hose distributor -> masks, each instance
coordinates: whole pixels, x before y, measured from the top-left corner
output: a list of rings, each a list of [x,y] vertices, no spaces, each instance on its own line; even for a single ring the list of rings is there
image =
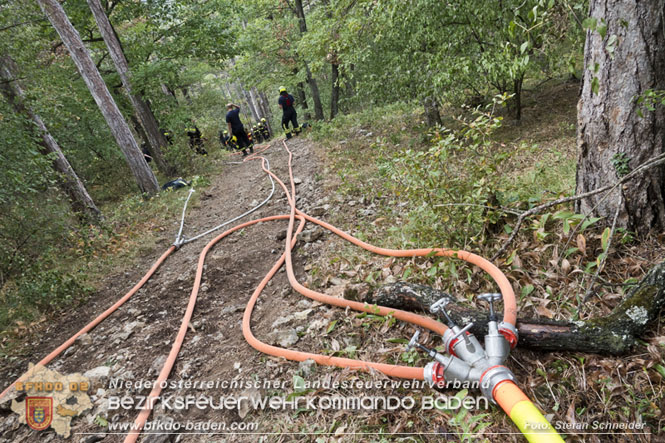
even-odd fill
[[[406,349],[417,347],[425,352],[434,360],[424,367],[424,378],[433,386],[443,388],[450,382],[468,382],[478,386],[485,397],[502,408],[525,436],[529,442],[538,443],[563,442],[563,440],[541,413],[515,383],[515,377],[511,370],[503,365],[511,350],[516,345],[518,336],[514,325],[504,322],[499,323],[493,303],[502,299],[501,293],[486,293],[477,297],[489,303],[488,332],[484,340],[484,348],[470,330],[474,323],[460,327],[452,320],[445,308],[451,299],[443,298],[434,303],[430,308],[431,312],[439,316],[449,326],[442,337],[447,356],[418,343],[420,331],[416,331]]]

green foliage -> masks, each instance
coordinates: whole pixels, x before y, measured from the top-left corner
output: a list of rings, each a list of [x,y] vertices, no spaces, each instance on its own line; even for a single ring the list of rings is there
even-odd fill
[[[617,153],[612,156],[611,162],[617,174],[617,177],[621,178],[630,172],[630,165],[629,167],[630,158],[624,153]]]
[[[482,109],[473,109],[468,117],[460,116],[457,120],[459,128],[455,130],[443,128],[439,131],[432,146],[425,150],[407,149],[390,156],[381,156],[379,171],[388,180],[388,184],[397,198],[408,200],[411,210],[404,225],[395,228],[408,238],[417,239],[416,244],[434,244],[454,246],[483,241],[485,217],[496,219],[500,214],[491,210],[488,215],[485,207],[496,193],[496,167],[504,154],[496,153],[492,148],[489,136],[501,125],[501,119],[493,113],[494,107],[504,102],[506,97],[496,97],[494,106]]]
[[[665,90],[660,90],[648,89],[643,93],[636,99],[637,111],[639,116],[643,118],[645,111],[650,112],[655,111],[656,107],[661,107],[665,106]]]

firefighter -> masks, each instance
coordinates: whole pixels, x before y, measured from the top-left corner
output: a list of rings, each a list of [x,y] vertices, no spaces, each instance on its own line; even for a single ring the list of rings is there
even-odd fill
[[[295,100],[293,96],[288,93],[285,87],[280,87],[279,91],[280,95],[278,102],[279,107],[283,110],[282,122],[282,126],[285,132],[287,139],[291,138],[293,134],[297,135],[300,131],[300,127],[297,122],[297,114],[294,106]],[[289,129],[289,121],[293,127]]]
[[[267,123],[265,118],[262,118],[258,124],[258,127],[263,137],[264,141],[268,141],[271,137],[270,138],[270,133],[268,128]]]
[[[222,148],[227,150],[229,151],[233,151],[234,149],[230,144],[230,137],[227,129],[219,132],[219,137]]]
[[[189,142],[190,148],[194,149],[197,154],[203,155],[207,155],[207,152],[203,146],[203,143],[201,137],[201,133],[198,127],[191,121],[186,128],[186,133],[189,138]]]
[[[237,137],[235,136],[231,136],[227,142],[227,149],[232,152],[238,150]]]
[[[258,143],[262,143],[263,141],[263,137],[261,131],[259,130],[257,125],[253,125],[252,127],[252,131],[253,139],[254,140]]]
[[[237,140],[237,148],[243,152],[243,156],[248,156],[247,149],[253,152],[253,145],[250,141],[247,133],[240,119],[239,113],[241,108],[233,103],[228,103],[226,106],[227,109],[226,120],[228,127],[228,132],[234,136]]]

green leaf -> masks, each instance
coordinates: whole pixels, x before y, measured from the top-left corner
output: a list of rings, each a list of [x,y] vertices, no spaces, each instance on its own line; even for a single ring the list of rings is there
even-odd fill
[[[334,330],[338,320],[335,320],[331,322],[326,331],[326,334],[328,334]]]
[[[664,378],[665,378],[665,367],[659,364],[656,364],[654,367],[659,374]]]
[[[601,246],[604,251],[607,251],[609,244],[611,230],[608,226],[603,232],[601,236]]]
[[[527,41],[520,46],[520,53],[523,54],[527,49],[529,45],[529,42]]]
[[[521,292],[521,296],[523,297],[527,296],[533,292],[535,288],[534,287],[533,285],[529,284],[526,285],[526,286],[522,288]]]
[[[591,86],[592,92],[594,95],[599,93],[599,82],[598,78],[594,76],[594,77],[592,80]]]
[[[591,17],[587,17],[582,23],[584,29],[591,30],[595,30],[597,25],[597,19]]]
[[[294,375],[293,378],[293,386],[295,391],[297,392],[301,392],[305,390],[305,382],[304,378],[298,375]]]

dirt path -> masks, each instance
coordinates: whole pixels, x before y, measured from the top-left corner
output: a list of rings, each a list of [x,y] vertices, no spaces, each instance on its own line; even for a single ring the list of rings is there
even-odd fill
[[[115,313],[50,364],[49,368],[66,374],[107,367],[109,373],[93,381],[92,398],[95,408],[72,423],[72,433],[99,433],[104,429],[92,422],[98,415],[114,422],[134,421],[135,411],[108,411],[108,397],[121,395],[147,395],[148,389],[111,388],[109,384],[111,378],[132,382],[154,380],[176,334],[190,294],[200,249],[214,236],[210,236],[185,246],[168,258],[156,275],[131,299]],[[247,344],[241,333],[241,320],[246,301],[259,282],[282,252],[286,221],[265,223],[250,227],[220,242],[208,256],[201,290],[190,328],[170,379],[185,380],[226,381],[250,379],[271,380],[283,373],[285,365],[297,368],[297,364],[283,362],[258,353]],[[195,234],[243,212],[265,198],[271,187],[257,160],[248,163],[227,165],[214,180],[197,207],[191,208],[186,219],[186,233]],[[30,359],[18,359],[0,370],[3,388],[27,368],[27,361],[37,361],[109,306],[137,282],[150,265],[164,251],[156,250],[133,270],[109,276],[102,290],[80,309],[64,314],[59,321],[50,326],[30,351]],[[298,341],[305,345],[308,339],[305,327],[307,318],[329,315],[328,308],[317,306],[291,291],[283,268],[271,282],[258,304],[253,317],[253,328],[257,337],[266,341]],[[298,207],[306,211],[320,204],[321,191],[314,182],[318,162],[309,144],[304,139],[293,139],[289,144],[294,153],[294,174],[297,179]],[[1,409],[0,442],[34,442],[37,434],[18,422],[5,403]],[[194,409],[183,411],[162,411],[158,407],[152,418],[167,417],[178,421],[197,420],[234,421],[240,418],[237,410],[205,411]],[[300,246],[294,260],[297,275],[303,277],[303,264],[321,248],[325,239],[311,225],[303,237],[310,242]],[[275,142],[266,153],[273,171],[284,180],[288,179],[287,156],[279,142]],[[282,189],[278,187],[272,201],[245,220],[286,213],[288,208]],[[67,441],[122,441],[121,435],[101,435],[74,435]],[[39,433],[39,441],[61,441],[52,430]],[[177,436],[177,441],[211,441],[207,436]],[[192,395],[192,389],[166,389],[163,394]],[[219,388],[205,391],[207,395],[224,395],[236,390]],[[175,441],[175,436],[150,436],[143,441]],[[170,231],[158,245],[165,250],[171,243],[173,235]],[[277,334],[270,335],[277,319],[282,321]],[[294,311],[299,313],[298,319],[283,318]],[[300,327],[293,323],[301,319]]]

